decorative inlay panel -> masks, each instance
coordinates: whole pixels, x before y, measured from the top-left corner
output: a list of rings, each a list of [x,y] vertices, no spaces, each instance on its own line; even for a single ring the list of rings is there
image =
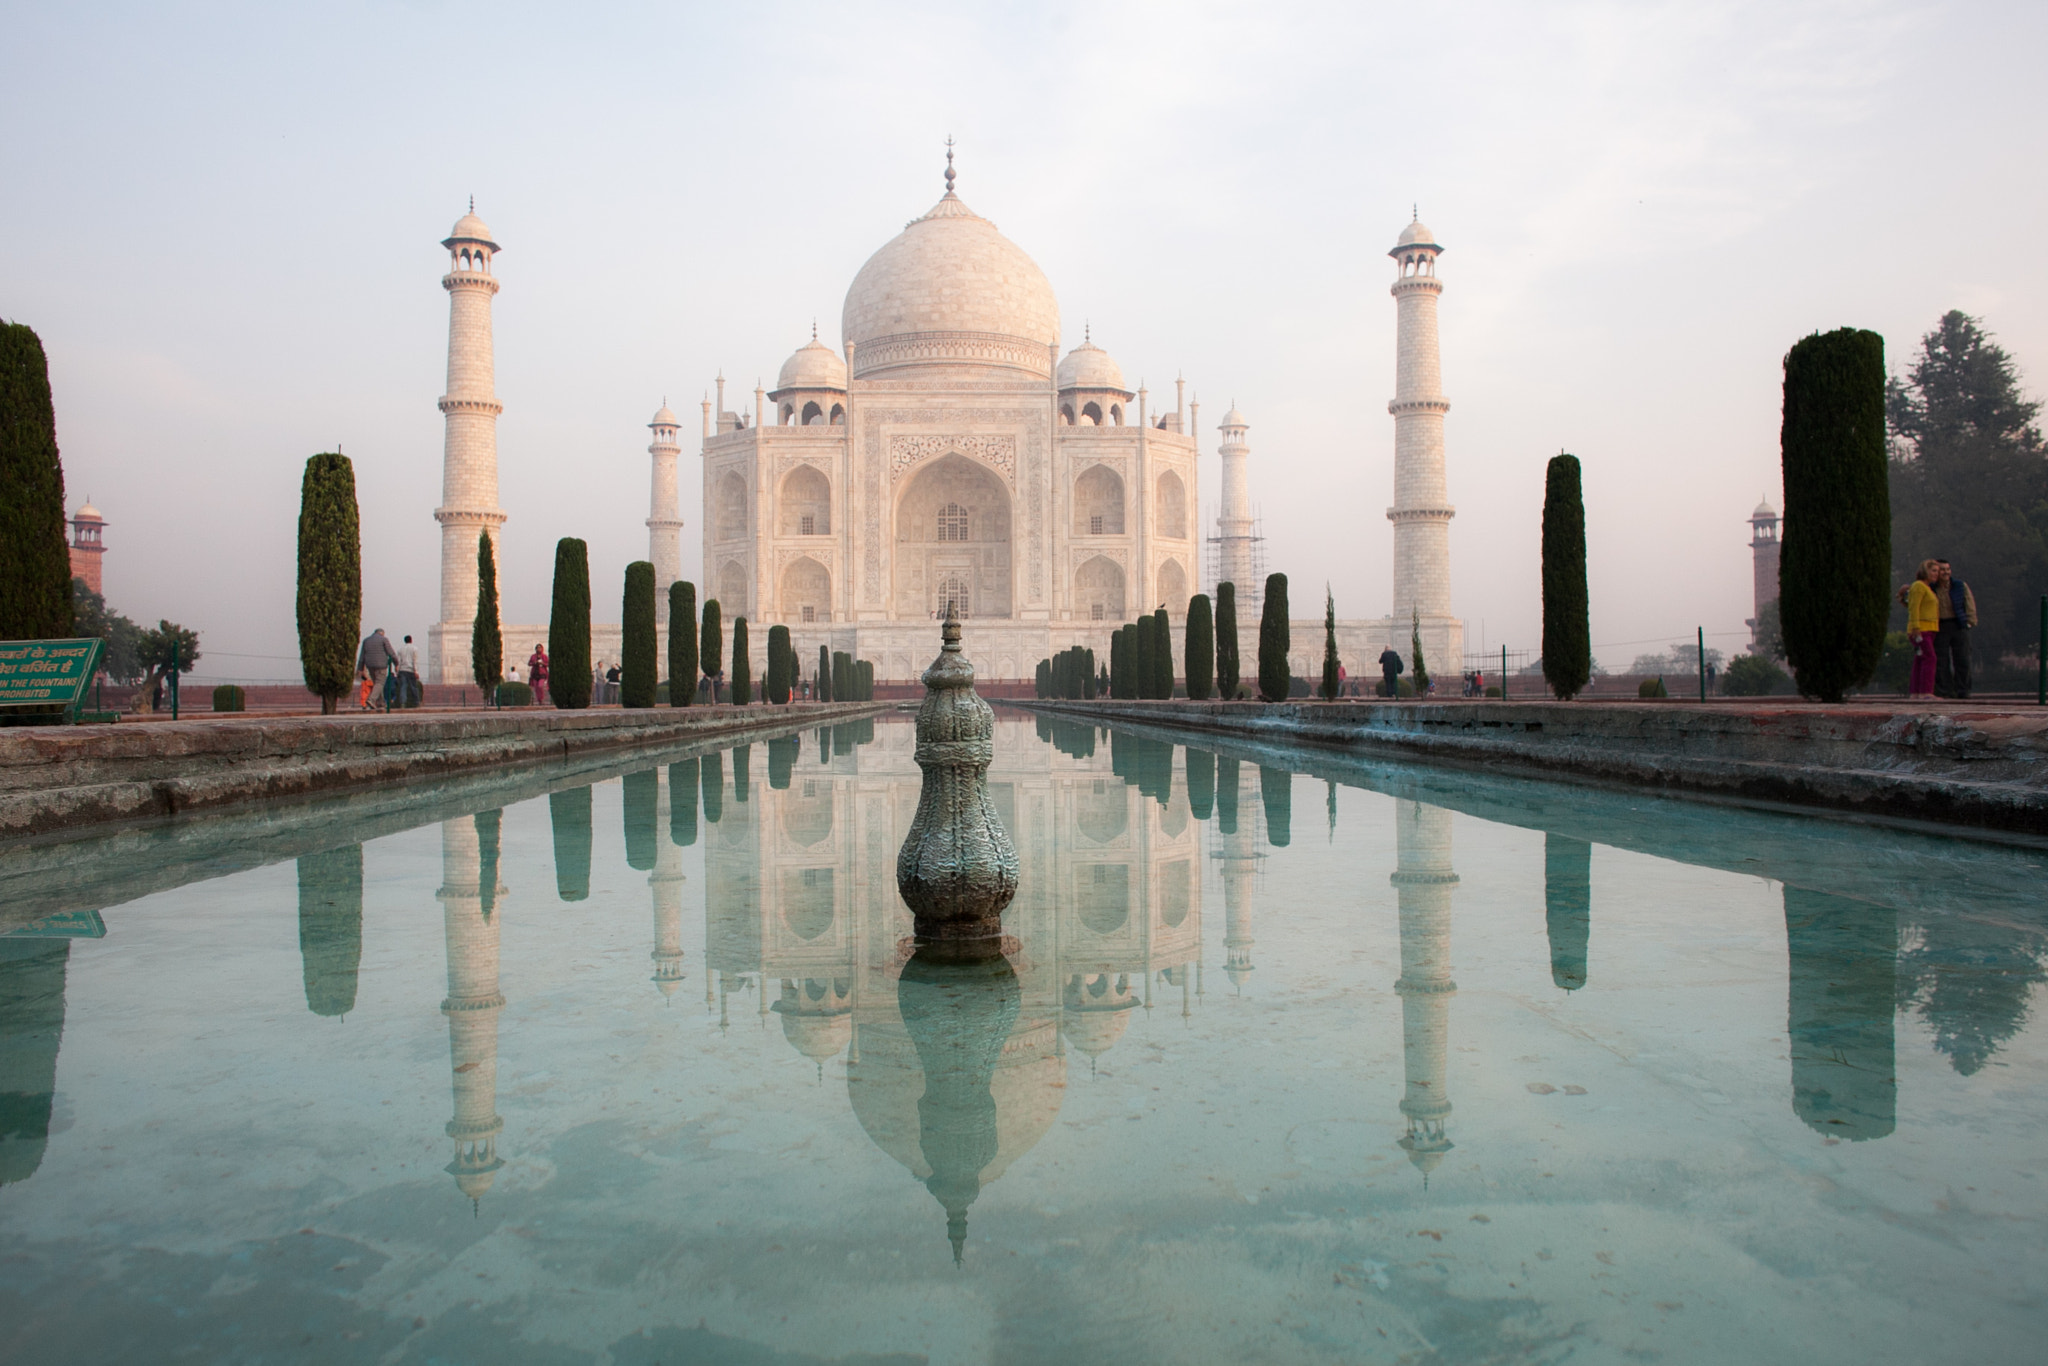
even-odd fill
[[[970,455],[997,469],[1013,488],[1016,483],[1016,438],[1012,435],[950,435],[894,434],[889,439],[890,482],[897,482],[907,470],[929,458],[957,451]]]

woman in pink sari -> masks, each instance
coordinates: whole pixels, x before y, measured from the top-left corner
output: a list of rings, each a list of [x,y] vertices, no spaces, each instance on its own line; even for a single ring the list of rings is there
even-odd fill
[[[549,661],[543,645],[537,642],[528,661],[529,681],[537,705],[547,705],[547,687],[549,675]]]

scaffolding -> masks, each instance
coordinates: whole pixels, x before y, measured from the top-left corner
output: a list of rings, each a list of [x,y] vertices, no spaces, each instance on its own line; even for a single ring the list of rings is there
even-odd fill
[[[1240,633],[1248,621],[1255,630],[1263,611],[1263,593],[1267,572],[1261,519],[1255,512],[1251,525],[1251,534],[1243,539],[1249,542],[1250,582],[1236,584],[1236,596]],[[1204,590],[1213,596],[1216,586],[1222,582],[1226,543],[1236,539],[1218,535],[1207,538],[1205,555]]]

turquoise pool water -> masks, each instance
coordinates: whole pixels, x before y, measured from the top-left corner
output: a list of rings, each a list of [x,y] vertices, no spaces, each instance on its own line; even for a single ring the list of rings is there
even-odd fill
[[[2048,1328],[2048,1050],[2039,1021],[2048,939],[2042,851],[1316,754],[1183,744],[1005,713],[991,785],[1023,866],[1005,961],[983,969],[933,968],[914,956],[892,864],[918,793],[909,726],[900,718],[595,770],[547,771],[0,856],[0,886],[21,929],[0,938],[0,1356],[10,1361],[971,1363],[2032,1361]]]

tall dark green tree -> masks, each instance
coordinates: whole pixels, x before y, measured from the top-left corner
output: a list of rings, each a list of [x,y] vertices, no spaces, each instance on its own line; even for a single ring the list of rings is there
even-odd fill
[[[1542,667],[1547,682],[1558,700],[1569,700],[1582,691],[1592,677],[1586,539],[1580,463],[1575,456],[1561,453],[1548,461],[1541,530],[1543,630]]]
[[[1216,681],[1219,698],[1228,701],[1236,699],[1240,681],[1240,667],[1237,614],[1234,583],[1226,581],[1218,584],[1216,603]]]
[[[1780,614],[1788,658],[1801,694],[1834,703],[1870,678],[1881,658],[1890,606],[1891,521],[1886,448],[1885,377],[1882,338],[1874,332],[1845,328],[1801,339],[1785,357],[1781,444],[1785,502],[1780,564]]]
[[[1320,695],[1326,700],[1336,700],[1339,690],[1339,674],[1340,664],[1337,650],[1333,593],[1326,582],[1325,640],[1319,688]]]
[[[731,698],[734,704],[741,706],[751,705],[753,698],[749,637],[747,619],[742,616],[736,618],[733,629]]]
[[[1906,582],[1926,557],[1951,559],[1956,576],[1971,585],[1981,621],[1972,634],[1971,650],[1978,672],[2009,655],[2031,655],[2035,644],[2039,595],[2048,584],[2048,449],[2037,421],[2042,404],[2023,398],[2017,370],[2007,353],[1967,314],[1952,310],[1924,337],[1905,378],[1888,384],[1887,411],[1893,442],[1889,469],[1892,521],[1892,583]]]
[[[1258,669],[1260,699],[1269,703],[1284,701],[1290,696],[1291,682],[1288,654],[1291,647],[1287,576],[1281,573],[1268,575],[1259,638]]]
[[[1423,697],[1431,685],[1419,629],[1419,609],[1411,609],[1411,674],[1416,696]]]
[[[361,611],[361,561],[358,508],[351,462],[339,453],[321,453],[308,459],[303,476],[298,536],[297,622],[303,675],[307,689],[321,699],[323,715],[335,713],[339,699],[349,692],[354,676]]]
[[[1154,697],[1161,699],[1172,699],[1176,685],[1170,619],[1166,607],[1160,606],[1153,615],[1154,648]]]
[[[200,658],[200,640],[197,632],[161,618],[157,627],[142,631],[137,642],[137,660],[145,672],[135,703],[141,710],[153,710],[150,700],[159,681],[189,673]]]
[[[621,781],[623,833],[628,867],[638,871],[651,871],[656,863],[659,832],[659,769],[652,767],[624,774]]]
[[[1126,699],[1136,695],[1131,689],[1130,677],[1131,672],[1129,627],[1120,627],[1112,633],[1110,655],[1111,693],[1113,698]]]
[[[699,667],[710,686],[710,701],[715,704],[719,701],[717,678],[724,671],[722,607],[717,599],[709,599],[704,604],[700,632]]]
[[[54,410],[44,351],[35,331],[23,324],[0,322],[0,640],[69,638],[74,627],[63,473],[55,435]]]
[[[1149,699],[1155,696],[1156,666],[1153,659],[1155,639],[1151,615],[1147,614],[1138,618],[1132,625],[1132,656],[1135,696],[1140,699]]]
[[[676,581],[669,586],[668,672],[670,703],[672,707],[688,706],[694,699],[698,676],[697,663],[698,651],[695,586],[687,581]]]
[[[669,785],[671,797],[670,838],[677,847],[688,847],[695,844],[698,832],[697,825],[699,778],[699,759],[691,758],[672,763],[669,768]]]
[[[363,845],[353,844],[297,858],[298,893],[298,924],[305,998],[309,1011],[325,1017],[342,1017],[355,1006],[362,949],[363,895]]]
[[[1275,848],[1286,847],[1291,843],[1291,790],[1292,772],[1286,769],[1259,765],[1261,794],[1266,820],[1268,842]]]
[[[771,626],[768,639],[768,674],[765,682],[764,699],[771,704],[784,705],[790,701],[795,667],[795,657],[790,642],[790,634],[787,625],[776,624]]]
[[[548,645],[550,659],[549,698],[558,709],[588,709],[592,696],[592,669],[590,630],[591,608],[587,544],[578,538],[562,538],[557,544]]]
[[[593,843],[593,789],[587,785],[549,793],[554,864],[559,898],[566,903],[589,898]]]
[[[473,679],[486,695],[493,692],[504,677],[502,636],[493,545],[488,532],[480,532],[477,551],[478,594],[472,632],[471,652]]]
[[[831,695],[833,700],[842,702],[855,700],[853,689],[853,660],[846,652],[833,651],[831,657]]]
[[[814,700],[827,702],[835,700],[834,686],[835,682],[831,654],[828,646],[821,644],[819,648],[818,666],[813,689]]]
[[[654,706],[657,686],[657,625],[655,595],[655,572],[651,561],[634,561],[625,570],[621,615],[622,631],[620,701],[623,707],[641,708]]]

